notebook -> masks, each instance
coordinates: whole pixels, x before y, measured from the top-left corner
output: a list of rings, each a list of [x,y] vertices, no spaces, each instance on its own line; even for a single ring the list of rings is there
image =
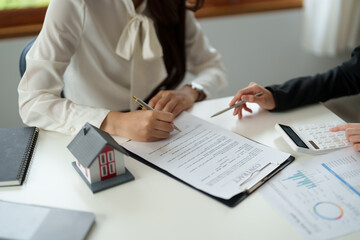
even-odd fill
[[[50,239],[54,240],[59,239],[69,239],[74,240],[81,239],[85,239],[95,221],[95,214],[88,212],[49,207],[43,206],[26,204],[3,201],[0,201],[0,239],[35,239],[39,240],[46,239]]]
[[[36,143],[38,137],[39,129],[35,127],[24,127],[22,128],[0,128],[0,186],[11,186],[22,185],[26,176],[33,154]]]

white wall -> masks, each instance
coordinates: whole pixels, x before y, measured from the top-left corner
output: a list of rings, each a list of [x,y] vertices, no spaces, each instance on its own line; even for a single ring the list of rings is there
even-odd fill
[[[236,93],[235,89],[243,88],[251,81],[264,85],[281,83],[291,78],[308,75],[325,71],[332,67],[337,65],[350,56],[350,52],[334,58],[321,57],[317,57],[310,53],[303,50],[301,38],[302,38],[302,10],[295,10],[277,11],[254,14],[246,14],[228,17],[223,17],[201,20],[201,24],[211,43],[215,47],[219,50],[223,57],[224,62],[228,72],[229,87],[220,96],[228,96]]]
[[[199,20],[210,41],[221,53],[228,73],[229,87],[222,92],[220,96],[226,96],[233,95],[237,89],[247,86],[248,82],[253,81],[265,85],[275,83],[280,83],[290,78],[325,71],[348,58],[349,53],[335,58],[320,58],[304,51],[301,46],[301,28],[302,10],[286,10],[255,14],[249,14],[226,17],[219,17]],[[19,79],[18,61],[21,50],[31,38],[0,40],[0,108],[1,112],[0,127],[12,127],[23,126],[17,110],[17,86]]]

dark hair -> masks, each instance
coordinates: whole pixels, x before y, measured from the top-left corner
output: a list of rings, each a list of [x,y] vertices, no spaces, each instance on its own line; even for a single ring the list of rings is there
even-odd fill
[[[148,100],[157,93],[160,89],[174,89],[180,84],[184,77],[186,72],[185,34],[185,21],[186,9],[195,11],[201,8],[205,0],[194,0],[192,5],[189,5],[186,0],[148,0],[148,6],[156,24],[158,37],[163,49],[163,56],[168,76],[148,98]]]

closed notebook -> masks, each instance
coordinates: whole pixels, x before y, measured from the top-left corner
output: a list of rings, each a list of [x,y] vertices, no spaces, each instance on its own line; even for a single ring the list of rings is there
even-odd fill
[[[35,127],[24,127],[22,128],[0,128],[0,186],[7,186],[22,185],[27,173],[38,137],[39,129]]]

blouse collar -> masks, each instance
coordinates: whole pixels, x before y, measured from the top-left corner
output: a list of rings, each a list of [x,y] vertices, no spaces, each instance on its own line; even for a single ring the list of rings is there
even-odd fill
[[[121,35],[116,48],[116,54],[127,60],[131,59],[134,53],[136,42],[139,34],[141,34],[140,42],[143,59],[148,60],[162,57],[163,53],[161,45],[157,37],[156,31],[154,25],[153,20],[143,14],[146,8],[147,4],[147,0],[145,0],[135,9],[134,5],[132,0],[123,0],[129,16],[129,20],[124,29]]]

